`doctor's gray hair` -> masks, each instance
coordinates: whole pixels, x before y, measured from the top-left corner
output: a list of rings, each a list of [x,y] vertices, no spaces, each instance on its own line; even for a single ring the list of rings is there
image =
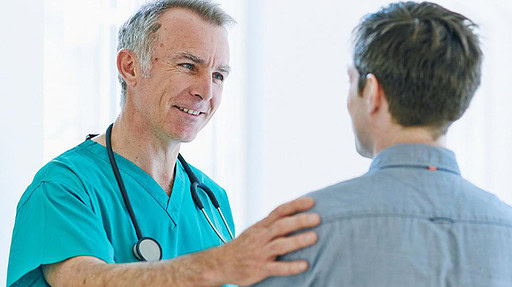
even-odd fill
[[[117,50],[126,49],[133,51],[138,59],[143,76],[148,78],[151,68],[151,54],[153,45],[157,37],[156,33],[162,25],[156,22],[160,15],[170,9],[177,8],[186,9],[195,13],[207,22],[218,26],[225,27],[236,22],[234,19],[220,8],[218,4],[205,0],[160,0],[148,3],[144,5],[121,26],[118,33],[118,45]],[[118,74],[118,79],[121,85],[121,105],[124,105],[126,94],[126,83],[122,77]]]

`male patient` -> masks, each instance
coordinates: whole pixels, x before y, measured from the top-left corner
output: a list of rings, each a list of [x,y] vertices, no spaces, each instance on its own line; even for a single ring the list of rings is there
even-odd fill
[[[445,137],[448,127],[463,115],[480,83],[482,55],[478,38],[474,31],[476,25],[464,16],[450,11],[436,4],[407,2],[392,4],[376,13],[366,16],[354,31],[355,39],[352,65],[348,70],[350,85],[347,105],[353,124],[357,149],[362,156],[373,158],[369,172],[360,177],[334,185],[311,194],[316,202],[315,211],[322,215],[322,225],[316,228],[319,240],[316,245],[285,256],[287,260],[299,258],[309,260],[309,271],[296,276],[268,279],[257,286],[508,286],[512,286],[512,208],[469,182],[462,177],[453,152],[445,148]]]

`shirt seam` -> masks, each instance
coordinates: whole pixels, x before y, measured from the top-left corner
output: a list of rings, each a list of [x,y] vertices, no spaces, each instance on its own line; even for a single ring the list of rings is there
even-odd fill
[[[429,220],[432,218],[446,218],[451,220],[450,224],[470,224],[489,225],[502,226],[500,227],[512,228],[512,223],[497,222],[496,220],[489,220],[467,219],[460,219],[452,218],[447,216],[433,215],[429,216],[421,215],[403,214],[393,213],[374,213],[372,214],[350,214],[322,217],[322,225],[335,223],[339,221],[346,220],[366,218],[392,217],[401,218],[408,218],[424,220]]]
[[[69,190],[75,190],[75,188],[73,188],[67,184],[63,182],[61,182],[57,179],[51,178],[46,178],[46,172],[43,178],[39,182],[30,192],[30,193],[26,199],[19,207],[16,213],[17,215],[19,211],[24,208],[24,207],[29,201],[35,192],[42,187],[43,184],[50,184],[52,183],[63,186]],[[79,196],[72,195],[82,202],[82,203],[86,205],[88,204],[90,208],[92,208],[93,211],[96,215],[96,213],[93,207],[92,201],[85,185],[82,181],[82,179],[71,169],[68,170],[77,177],[89,202],[87,203]]]

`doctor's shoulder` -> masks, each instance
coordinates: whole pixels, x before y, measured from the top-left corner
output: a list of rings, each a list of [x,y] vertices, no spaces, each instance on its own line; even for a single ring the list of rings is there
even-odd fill
[[[85,178],[84,173],[91,171],[87,167],[95,159],[88,155],[86,151],[87,146],[85,142],[77,146],[66,151],[48,162],[37,172],[32,181],[23,194],[20,199],[17,209],[22,208],[25,203],[31,198],[34,193],[43,192],[43,186],[54,188],[44,188],[45,192],[71,192],[76,197],[84,201],[88,201],[88,197],[87,190],[84,183]]]

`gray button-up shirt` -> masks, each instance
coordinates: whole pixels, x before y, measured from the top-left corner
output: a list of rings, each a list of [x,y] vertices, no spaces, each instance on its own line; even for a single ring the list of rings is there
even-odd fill
[[[307,259],[310,264],[308,271],[299,275],[267,279],[256,286],[453,286],[512,287],[512,209],[493,195],[482,190],[461,177],[454,153],[444,148],[418,144],[402,144],[390,147],[379,153],[372,162],[369,172],[360,177],[340,183],[310,194],[317,202],[313,210],[321,215],[322,224],[314,229],[320,238],[314,246],[283,256],[282,260]]]

